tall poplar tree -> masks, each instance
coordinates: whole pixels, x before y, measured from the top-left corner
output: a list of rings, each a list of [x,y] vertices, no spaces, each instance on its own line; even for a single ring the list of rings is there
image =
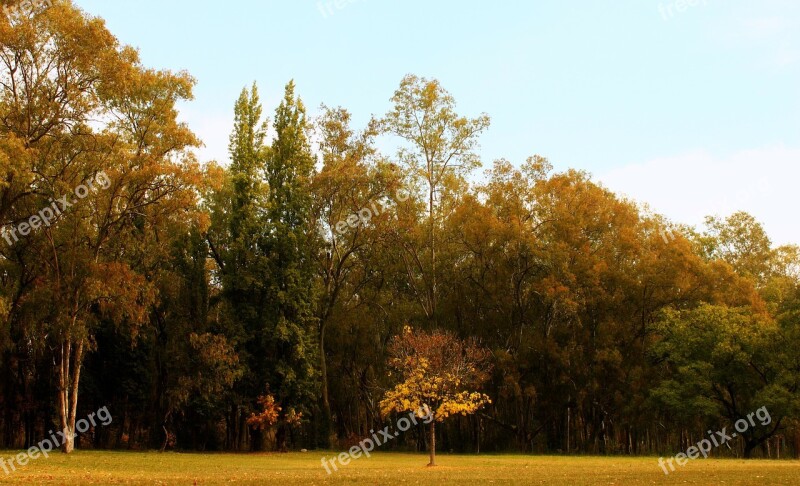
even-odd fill
[[[262,120],[262,110],[257,87],[254,83],[251,89],[244,88],[234,106],[234,129],[230,136],[229,149],[231,163],[222,180],[222,184],[210,196],[211,227],[207,237],[212,256],[217,264],[218,280],[221,286],[222,298],[230,317],[222,320],[225,335],[238,344],[237,350],[245,367],[243,379],[237,383],[228,418],[231,430],[228,434],[228,447],[238,449],[246,446],[250,437],[250,448],[261,448],[260,432],[252,429],[248,435],[245,430],[245,418],[255,408],[257,398],[267,386],[267,370],[264,337],[266,325],[262,310],[266,304],[268,280],[268,258],[262,242],[269,226],[265,209],[266,205],[267,185],[264,177],[267,123]]]
[[[309,128],[303,103],[294,95],[294,82],[286,86],[284,99],[277,108],[274,123],[276,134],[266,159],[266,176],[269,187],[267,210],[270,227],[265,239],[265,246],[269,253],[269,298],[263,313],[269,322],[267,355],[273,360],[269,374],[270,388],[284,408],[308,412],[306,405],[316,401],[317,383],[314,305],[315,294],[314,257],[319,238],[317,230],[312,223],[312,201],[311,185],[315,170],[315,158],[312,154],[307,134]],[[278,429],[278,448],[285,447],[286,432],[285,426]]]

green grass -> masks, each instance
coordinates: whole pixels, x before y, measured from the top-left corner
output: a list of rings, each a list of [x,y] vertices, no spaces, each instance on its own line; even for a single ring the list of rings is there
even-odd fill
[[[278,454],[206,454],[95,452],[79,451],[71,455],[54,454],[47,459],[41,457],[7,477],[0,468],[0,484],[37,485],[133,484],[150,485],[210,485],[214,484],[241,485],[321,485],[352,484],[375,485],[410,484],[481,484],[616,485],[707,485],[714,484],[737,485],[800,485],[800,461],[695,460],[666,477],[658,466],[656,458],[545,457],[539,456],[501,455],[462,456],[454,455],[437,455],[438,468],[426,468],[427,456],[419,454],[378,453],[369,458],[362,457],[328,476],[321,465],[321,452]],[[7,458],[17,453],[10,451],[0,452],[0,457]]]

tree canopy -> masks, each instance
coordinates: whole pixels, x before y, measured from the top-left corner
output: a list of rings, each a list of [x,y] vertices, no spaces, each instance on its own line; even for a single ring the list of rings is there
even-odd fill
[[[462,114],[453,96],[436,80],[408,74],[363,127],[344,106],[307,110],[292,80],[281,99],[262,101],[254,82],[231,101],[234,122],[228,133],[230,161],[197,161],[198,137],[180,120],[178,106],[191,100],[195,80],[187,73],[147,68],[133,48],[120,44],[104,24],[64,0],[54,0],[0,15],[0,389],[0,447],[30,447],[52,430],[75,432],[76,419],[106,405],[116,419],[106,427],[94,427],[63,444],[66,453],[77,447],[247,451],[345,447],[379,429],[396,414],[428,408],[434,417],[427,430],[419,423],[386,447],[413,450],[434,450],[649,454],[684,449],[710,428],[718,430],[766,407],[774,420],[754,427],[719,454],[747,456],[800,453],[800,247],[774,245],[761,223],[750,214],[710,215],[704,227],[688,228],[612,192],[581,170],[556,171],[546,158],[535,154],[526,160],[481,161],[479,143],[490,122],[487,114]]]

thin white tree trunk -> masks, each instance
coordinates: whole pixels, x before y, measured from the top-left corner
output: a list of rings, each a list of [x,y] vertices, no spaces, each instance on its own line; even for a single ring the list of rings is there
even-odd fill
[[[62,436],[61,451],[67,454],[71,453],[74,449],[75,428],[80,377],[82,360],[84,349],[84,339],[76,343],[74,352],[72,342],[66,338],[61,345],[61,361],[59,369],[59,388],[58,392],[59,402],[59,414]]]

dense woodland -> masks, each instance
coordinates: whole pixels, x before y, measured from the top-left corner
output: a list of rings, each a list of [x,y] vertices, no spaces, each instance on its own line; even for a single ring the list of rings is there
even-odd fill
[[[455,101],[436,80],[407,75],[366,127],[355,127],[346,108],[322,107],[310,116],[291,82],[277,106],[263,106],[254,84],[230,103],[236,118],[230,134],[230,162],[197,160],[200,141],[179,119],[176,105],[191,100],[194,81],[188,73],[151,70],[141,64],[135,49],[120,45],[101,20],[85,14],[64,0],[0,16],[0,222],[5,229],[0,244],[0,448],[25,448],[106,405],[115,420],[78,436],[77,448],[258,451],[348,447],[388,423],[378,404],[397,381],[389,366],[389,343],[406,328],[448,331],[488,349],[491,370],[481,391],[492,400],[473,415],[453,417],[435,430],[442,451],[631,454],[674,453],[766,406],[772,424],[753,428],[714,454],[794,458],[800,449],[800,249],[774,246],[758,221],[746,213],[710,217],[702,230],[682,226],[611,192],[579,170],[556,172],[546,159],[480,161],[478,145],[490,117],[459,114]],[[55,204],[100,173],[111,182],[66,208]],[[386,448],[422,451],[430,438],[416,427]],[[35,225],[32,218],[48,207],[63,209],[51,223]],[[276,415],[267,428],[254,420],[269,403]]]

